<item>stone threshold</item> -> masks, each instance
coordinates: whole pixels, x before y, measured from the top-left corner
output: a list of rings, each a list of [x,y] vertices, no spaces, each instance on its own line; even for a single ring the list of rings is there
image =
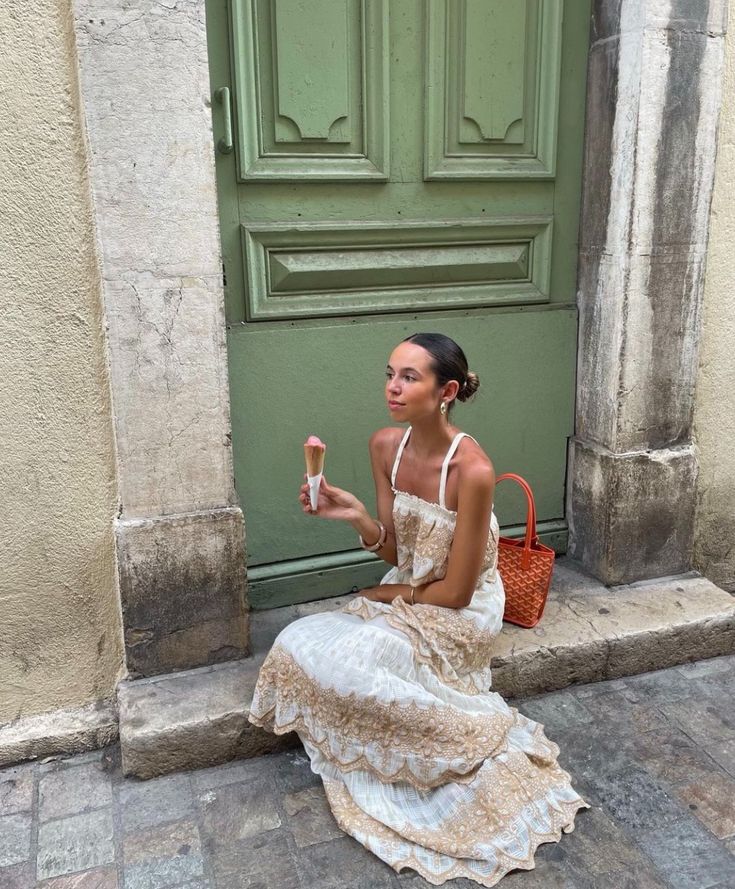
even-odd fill
[[[576,684],[613,679],[735,652],[735,597],[695,572],[608,587],[584,572],[570,558],[557,558],[551,588],[542,619],[536,627],[528,629],[505,623],[495,642],[492,662],[492,689],[507,699],[552,691]],[[320,601],[251,613],[251,639],[254,654],[249,658],[138,680],[121,682],[118,687],[119,727],[123,774],[146,779],[171,772],[206,767],[299,745],[297,734],[277,736],[249,724],[247,717],[258,670],[277,633],[293,620],[309,614],[338,608],[355,594]]]

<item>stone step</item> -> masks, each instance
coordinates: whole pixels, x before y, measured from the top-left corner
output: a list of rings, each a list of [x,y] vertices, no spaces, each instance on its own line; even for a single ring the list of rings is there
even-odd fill
[[[505,623],[495,642],[495,654],[491,661],[492,689],[507,699],[556,690],[570,685],[622,677],[735,652],[735,597],[695,572],[611,587],[602,585],[565,557],[557,559],[551,588],[542,619],[536,627],[528,629]],[[311,603],[251,613],[251,636],[254,654],[249,658],[152,678],[121,682],[118,687],[119,727],[123,773],[145,779],[174,771],[201,768],[299,745],[297,734],[277,736],[249,724],[247,716],[259,667],[278,632],[291,621],[311,613],[337,608],[354,594]]]

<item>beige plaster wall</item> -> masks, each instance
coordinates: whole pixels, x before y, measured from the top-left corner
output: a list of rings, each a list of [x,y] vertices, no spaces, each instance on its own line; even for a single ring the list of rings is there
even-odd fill
[[[694,566],[715,583],[735,593],[735,202],[732,197],[735,192],[735,0],[730,1],[726,46],[714,189],[712,199],[702,318],[703,325],[696,390],[694,440],[699,451],[699,472],[694,557]]]
[[[113,519],[116,508],[116,478],[101,299],[81,120],[70,0],[11,0],[0,5],[3,51],[0,58],[0,393],[0,722],[111,698],[124,667],[114,552]]]

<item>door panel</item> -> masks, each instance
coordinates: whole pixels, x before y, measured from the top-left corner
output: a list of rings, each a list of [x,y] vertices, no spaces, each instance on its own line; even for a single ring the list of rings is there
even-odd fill
[[[231,34],[237,131],[238,180],[242,181],[387,180],[389,151],[388,42],[387,0],[231,0]]]
[[[296,495],[304,473],[302,443],[311,432],[327,441],[326,477],[375,508],[367,442],[372,430],[393,423],[383,401],[384,366],[394,345],[414,331],[441,331],[457,339],[483,384],[474,402],[455,407],[454,422],[480,440],[499,473],[514,470],[528,479],[536,496],[540,530],[559,552],[565,550],[564,491],[567,437],[573,433],[576,338],[576,264],[589,0],[233,0],[206,0],[212,90],[225,85],[232,89],[235,151],[216,154],[226,292],[235,476],[246,520],[249,586],[254,608],[320,598],[377,581],[387,565],[359,548],[351,527],[302,514]],[[499,486],[495,507],[504,532],[525,518],[525,503],[506,481]],[[224,116],[213,103],[214,145],[223,134]]]
[[[426,124],[425,179],[554,178],[561,52],[562,3],[527,0],[462,0],[431,0],[428,6],[426,45],[428,49],[425,94]]]
[[[420,309],[458,308],[514,303],[544,303],[549,299],[552,216],[519,218],[389,222],[361,221],[327,222],[250,224],[242,226],[244,265],[246,269],[246,320],[253,321]]]

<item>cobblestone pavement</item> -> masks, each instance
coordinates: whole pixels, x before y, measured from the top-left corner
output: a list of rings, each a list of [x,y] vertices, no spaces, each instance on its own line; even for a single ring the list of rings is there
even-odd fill
[[[0,888],[40,886],[56,889],[155,889],[159,887],[246,889],[415,889],[431,885],[408,868],[397,874],[335,825],[320,783],[302,749],[144,781],[121,777],[119,745],[90,753],[21,764],[0,770]],[[508,702],[544,725],[547,735],[561,746],[560,763],[572,776],[573,784],[593,807],[578,813],[574,832],[538,847],[534,871],[512,870],[497,884],[503,889],[735,889],[735,655],[715,658],[617,680],[574,686],[560,691]],[[476,889],[478,884],[460,878],[445,884],[450,889]]]

